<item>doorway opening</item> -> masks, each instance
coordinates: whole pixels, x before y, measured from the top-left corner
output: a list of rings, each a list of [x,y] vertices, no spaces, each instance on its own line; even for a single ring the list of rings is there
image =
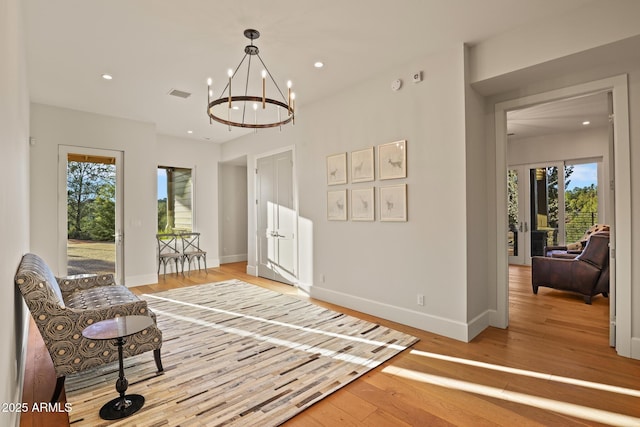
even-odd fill
[[[601,190],[600,197],[604,203],[599,203],[598,188],[605,188],[609,170],[601,166],[608,163],[611,142],[609,136],[609,91],[595,93],[538,104],[507,113],[508,209],[509,224],[508,239],[509,264],[530,265],[533,256],[548,256],[548,248],[559,248],[580,240],[589,227],[598,223],[613,222],[598,205],[607,205],[608,198],[613,199],[613,195]],[[612,298],[606,301],[607,312],[598,311],[602,317],[598,321],[603,328],[609,326],[610,312],[614,311]],[[536,297],[552,297],[555,293],[552,289],[548,295],[546,290]],[[580,295],[575,294],[576,301],[581,301]]]
[[[123,237],[121,226],[121,163],[122,153],[76,147],[60,147],[61,175],[64,180],[65,198],[59,201],[61,214],[60,234],[64,249],[61,256],[61,272],[65,275],[100,274],[113,274],[117,283],[121,283],[123,267]]]
[[[611,223],[610,246],[610,317],[609,322],[610,342],[621,356],[631,357],[631,242],[630,238],[631,222],[630,192],[631,187],[629,155],[630,151],[628,93],[627,75],[613,77],[502,102],[495,104],[496,146],[496,191],[498,207],[496,214],[496,254],[497,278],[496,295],[497,309],[492,321],[493,326],[505,328],[509,326],[509,273],[507,240],[506,235],[508,228],[507,199],[507,173],[508,165],[516,163],[508,158],[507,139],[507,116],[508,112],[563,99],[574,98],[599,93],[608,93],[608,104],[615,113],[610,119],[608,152],[603,162],[604,176],[610,178],[603,190],[608,196],[605,200],[605,206],[599,205],[599,209],[606,213],[607,221]]]
[[[116,252],[115,247],[115,157],[107,157],[82,155],[71,153],[67,157],[67,271],[69,275],[115,273]]]

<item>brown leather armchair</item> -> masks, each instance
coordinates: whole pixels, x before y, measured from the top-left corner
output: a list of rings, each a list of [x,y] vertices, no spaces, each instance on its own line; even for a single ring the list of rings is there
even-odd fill
[[[608,224],[596,224],[591,226],[577,242],[570,243],[566,245],[558,246],[545,246],[544,252],[545,256],[563,257],[563,255],[574,255],[567,258],[574,258],[583,251],[591,235],[592,235],[598,232],[607,232],[611,230]]]
[[[607,298],[609,290],[609,231],[594,233],[589,239],[582,253],[573,259],[542,257],[532,257],[532,283],[533,293],[537,295],[538,287],[543,286],[563,290],[577,292],[583,295],[585,303],[590,304],[592,296],[602,293]]]

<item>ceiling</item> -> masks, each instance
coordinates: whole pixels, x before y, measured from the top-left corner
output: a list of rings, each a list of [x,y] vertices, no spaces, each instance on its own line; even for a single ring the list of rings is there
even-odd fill
[[[609,118],[607,92],[593,94],[555,101],[536,105],[526,108],[507,112],[507,131],[510,141],[553,134],[568,132],[574,132],[594,128],[607,126]]]
[[[245,132],[216,123],[210,124],[205,112],[207,78],[212,77],[215,85],[226,78],[227,69],[238,65],[248,40],[242,34],[246,28],[256,28],[262,35],[255,43],[270,71],[283,87],[287,80],[292,80],[296,91],[298,108],[330,95],[392,67],[461,43],[473,44],[495,35],[550,15],[569,12],[593,0],[393,0],[322,0],[214,0],[121,0],[99,1],[73,0],[24,0],[29,91],[32,101],[40,103],[154,123],[158,133],[219,143],[242,136]],[[173,88],[193,94],[185,99],[167,95]],[[322,70],[313,67],[314,61],[324,61]],[[103,73],[113,74],[113,81],[101,79]]]

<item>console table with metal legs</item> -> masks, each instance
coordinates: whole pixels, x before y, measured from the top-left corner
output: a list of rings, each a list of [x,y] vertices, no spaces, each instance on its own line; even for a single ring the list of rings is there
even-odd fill
[[[114,420],[128,417],[140,409],[144,404],[145,400],[143,396],[138,394],[125,394],[128,387],[128,382],[124,374],[123,353],[123,347],[126,337],[140,332],[153,325],[153,321],[151,317],[147,316],[134,316],[123,316],[98,322],[89,326],[83,330],[82,335],[88,339],[97,340],[115,340],[118,346],[119,364],[119,376],[116,382],[116,389],[120,396],[105,404],[100,411],[101,418],[107,420]]]

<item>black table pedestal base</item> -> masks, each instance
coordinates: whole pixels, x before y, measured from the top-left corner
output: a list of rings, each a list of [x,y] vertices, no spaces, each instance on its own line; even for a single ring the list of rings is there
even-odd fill
[[[142,395],[134,394],[116,398],[108,402],[101,408],[99,413],[101,418],[105,420],[115,420],[127,417],[138,411],[144,404],[145,400]]]

